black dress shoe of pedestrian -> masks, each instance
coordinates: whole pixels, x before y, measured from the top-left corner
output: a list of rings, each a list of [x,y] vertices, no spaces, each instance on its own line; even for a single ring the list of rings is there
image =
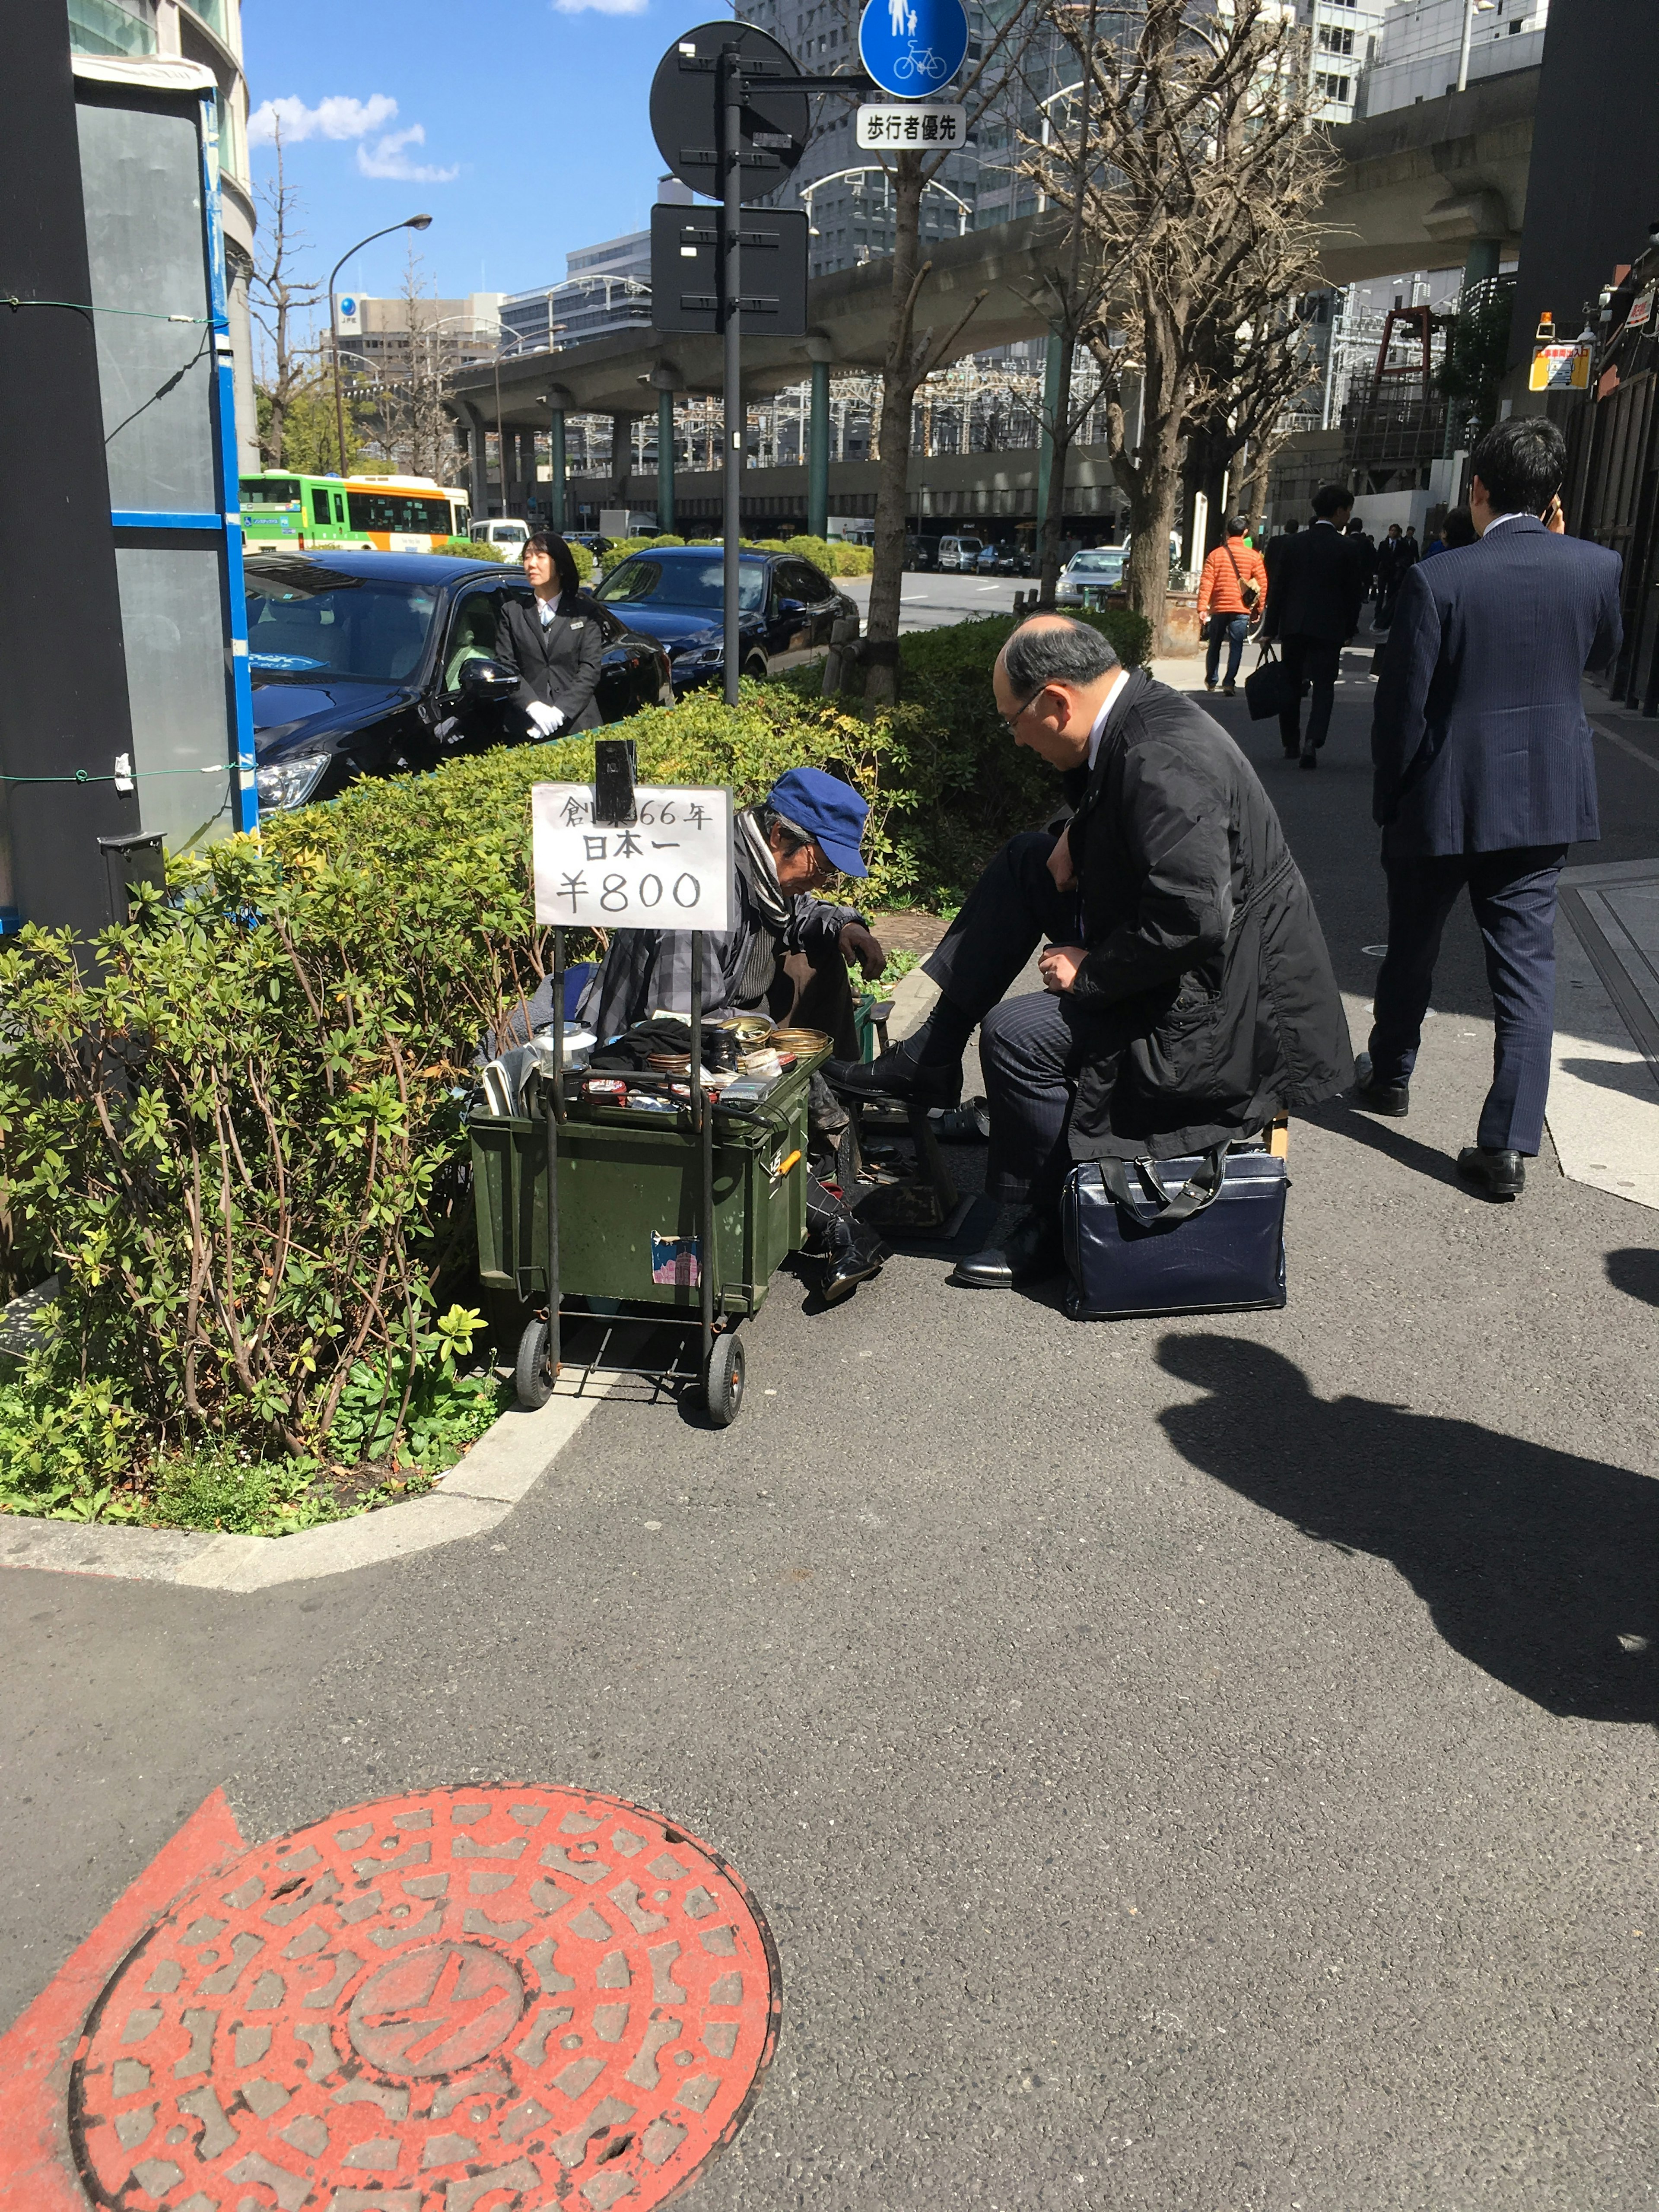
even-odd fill
[[[835,1304],[848,1296],[860,1284],[876,1276],[891,1254],[891,1249],[869,1226],[854,1222],[852,1236],[845,1249],[833,1255],[826,1267],[821,1286],[821,1295],[826,1305]]]
[[[830,1059],[823,1070],[832,1090],[846,1098],[890,1098],[930,1106],[951,1107],[960,1101],[963,1075],[961,1061],[922,1066],[901,1045],[890,1048],[869,1063]]]
[[[1318,766],[1317,750],[1312,744],[1304,741],[1299,755],[1299,767],[1304,770],[1316,770]]]
[[[1404,1081],[1382,1082],[1376,1079],[1369,1054],[1356,1055],[1356,1082],[1349,1095],[1350,1103],[1369,1112],[1395,1118],[1404,1118],[1409,1111],[1409,1084]]]
[[[990,1248],[959,1261],[949,1280],[958,1286],[1004,1291],[1052,1276],[1064,1268],[1064,1251],[1058,1223],[1051,1215],[1027,1212],[1016,1221],[1000,1247]]]
[[[1457,1162],[1458,1172],[1496,1198],[1512,1199],[1522,1194],[1525,1184],[1524,1157],[1513,1149],[1490,1150],[1470,1146],[1461,1150]]]

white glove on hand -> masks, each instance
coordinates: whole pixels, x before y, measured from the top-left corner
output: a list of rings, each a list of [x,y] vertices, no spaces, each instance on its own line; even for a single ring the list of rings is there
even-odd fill
[[[527,704],[526,712],[537,731],[544,738],[550,738],[556,734],[563,726],[565,717],[562,711],[539,702],[532,702]]]

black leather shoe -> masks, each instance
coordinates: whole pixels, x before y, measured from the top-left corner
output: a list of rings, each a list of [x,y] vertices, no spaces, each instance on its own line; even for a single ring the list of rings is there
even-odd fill
[[[1375,1079],[1370,1056],[1363,1053],[1356,1056],[1357,1081],[1348,1095],[1350,1103],[1364,1110],[1394,1118],[1404,1118],[1409,1111],[1409,1084],[1404,1081],[1380,1082]]]
[[[963,1075],[961,1062],[920,1066],[901,1044],[888,1050],[869,1063],[830,1059],[823,1070],[832,1090],[844,1097],[890,1098],[930,1106],[952,1107],[960,1101]]]
[[[1461,1150],[1457,1162],[1458,1172],[1497,1199],[1513,1199],[1522,1193],[1525,1184],[1524,1157],[1513,1149],[1490,1150],[1470,1146]]]
[[[820,1288],[825,1305],[834,1304],[850,1294],[860,1284],[878,1275],[892,1250],[870,1227],[854,1222],[848,1247],[829,1259]]]
[[[1318,766],[1317,749],[1310,743],[1304,741],[1299,754],[1299,767],[1304,770],[1316,770]]]
[[[960,1260],[948,1280],[959,1286],[1005,1291],[1060,1273],[1066,1261],[1058,1224],[1051,1215],[1027,1212],[1016,1221],[1001,1244]]]

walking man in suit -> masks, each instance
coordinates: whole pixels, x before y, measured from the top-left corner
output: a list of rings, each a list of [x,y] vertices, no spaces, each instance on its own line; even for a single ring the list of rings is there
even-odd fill
[[[1269,587],[1262,628],[1263,638],[1280,640],[1287,671],[1287,703],[1280,712],[1280,732],[1286,758],[1299,758],[1302,769],[1314,769],[1328,734],[1342,647],[1357,631],[1363,586],[1363,561],[1357,544],[1345,535],[1353,497],[1345,486],[1328,483],[1315,494],[1313,526],[1288,542],[1279,560],[1268,567]],[[1306,738],[1300,732],[1301,685],[1310,678],[1312,686]]]
[[[1565,441],[1553,422],[1533,415],[1500,422],[1474,448],[1469,508],[1478,542],[1414,567],[1404,582],[1377,688],[1373,725],[1374,804],[1389,890],[1389,946],[1377,983],[1369,1055],[1361,1055],[1354,1102],[1376,1113],[1404,1116],[1444,922],[1466,884],[1482,936],[1495,1014],[1494,1073],[1473,1145],[1459,1152],[1458,1170],[1494,1198],[1513,1199],[1524,1188],[1524,1162],[1540,1151],[1551,1064],[1554,979],[1553,927],[1559,874],[1570,842],[1599,838],[1593,741],[1579,696],[1582,672],[1609,665],[1620,649],[1620,558],[1609,550],[1562,534],[1557,495],[1565,465]]]

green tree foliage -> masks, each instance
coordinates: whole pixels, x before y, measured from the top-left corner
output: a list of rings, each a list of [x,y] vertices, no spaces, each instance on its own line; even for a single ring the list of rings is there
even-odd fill
[[[299,474],[333,474],[338,469],[338,442],[331,377],[325,374],[291,392],[285,416],[281,462],[265,459],[266,467],[281,466]],[[346,474],[354,473],[361,465],[365,453],[365,439],[354,416],[351,396],[348,390],[345,416],[346,447]],[[268,453],[271,421],[271,398],[267,392],[256,386],[258,429],[263,456]]]

